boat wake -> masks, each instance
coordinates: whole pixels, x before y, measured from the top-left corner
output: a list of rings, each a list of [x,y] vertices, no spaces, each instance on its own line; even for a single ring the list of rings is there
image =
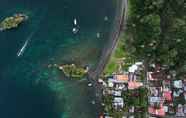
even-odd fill
[[[19,57],[23,55],[27,47],[29,42],[30,42],[34,35],[39,29],[41,27],[37,27],[34,31],[30,33],[30,34],[27,38],[25,42],[21,48],[17,53],[17,57]],[[41,13],[42,11],[42,14],[38,16],[42,16],[41,17],[37,19],[40,19],[36,26],[40,26],[38,25],[41,24],[41,23],[44,19],[47,14],[48,7],[45,8],[47,9],[42,10],[44,9],[38,9]]]
[[[27,38],[25,42],[19,51],[18,50],[17,57],[18,57],[22,56],[24,53],[27,47],[29,42],[32,38],[35,33],[36,32],[32,32]]]

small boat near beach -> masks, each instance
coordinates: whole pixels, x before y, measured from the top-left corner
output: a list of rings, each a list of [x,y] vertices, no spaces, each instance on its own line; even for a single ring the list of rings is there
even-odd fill
[[[97,32],[96,35],[97,38],[100,38],[100,32]]]
[[[106,17],[105,15],[104,20],[104,21],[108,21],[109,20],[107,15]]]
[[[91,87],[92,85],[92,83],[90,83],[89,82],[88,87]]]
[[[90,102],[94,105],[96,103],[95,100],[93,100]]]

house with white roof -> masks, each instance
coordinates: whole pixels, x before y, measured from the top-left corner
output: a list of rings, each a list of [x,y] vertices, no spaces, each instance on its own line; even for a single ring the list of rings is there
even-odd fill
[[[117,90],[113,91],[113,95],[116,96],[121,97],[122,93],[121,91],[115,91]]]
[[[124,107],[124,102],[123,98],[119,97],[114,97],[113,104],[113,106],[116,110],[121,109]]]
[[[176,80],[173,82],[174,88],[180,89],[183,88],[183,84],[182,80]]]
[[[174,90],[173,93],[174,98],[175,97],[179,97],[183,92],[184,91],[180,89],[178,90]]]
[[[179,104],[177,108],[176,116],[179,117],[184,117],[185,115],[183,109],[184,111],[183,105]]]
[[[184,104],[184,112],[186,115],[186,104]]]

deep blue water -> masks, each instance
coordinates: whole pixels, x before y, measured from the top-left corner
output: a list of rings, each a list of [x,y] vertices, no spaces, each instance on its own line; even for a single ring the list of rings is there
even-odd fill
[[[96,106],[91,104],[91,101],[94,100],[92,93],[92,88],[87,88],[87,80],[85,79],[78,81],[72,80],[65,78],[61,72],[55,68],[48,68],[48,65],[53,64],[75,63],[82,65],[88,65],[93,68],[95,67],[100,58],[101,51],[106,43],[111,26],[115,10],[114,0],[0,0],[0,20],[15,13],[24,13],[29,16],[29,20],[20,25],[18,28],[7,31],[0,32],[0,118],[96,118],[99,111]],[[74,18],[76,18],[80,29],[77,34],[72,34],[73,22]],[[28,44],[25,49],[22,55],[18,57],[17,54],[24,44],[26,40],[29,40]],[[98,32],[101,34],[99,39],[95,36]],[[108,16],[108,21],[104,21],[104,16]]]

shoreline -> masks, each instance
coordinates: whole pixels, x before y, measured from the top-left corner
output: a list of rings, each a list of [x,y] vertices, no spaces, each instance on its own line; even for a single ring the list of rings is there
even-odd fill
[[[125,21],[127,17],[127,1],[129,0],[122,0],[116,4],[118,4],[118,6],[116,10],[116,14],[114,20],[113,26],[115,26],[112,29],[110,34],[108,43],[104,48],[101,55],[100,62],[99,60],[98,65],[95,70],[90,70],[88,74],[88,76],[90,79],[94,79],[98,78],[103,71],[105,67],[108,62],[110,57],[118,42],[119,38],[120,32],[123,26],[124,25],[126,24]]]
[[[91,82],[94,88],[95,99],[100,103],[98,108],[102,109],[101,102],[102,104],[102,93],[103,87],[97,82],[98,78],[102,73],[111,56],[111,55],[116,47],[119,40],[120,31],[125,27],[126,23],[125,24],[127,17],[127,6],[128,0],[122,0],[117,2],[116,14],[114,18],[113,26],[114,26],[112,30],[110,32],[108,43],[104,48],[101,55],[100,62],[99,60],[98,65],[95,70],[90,70],[87,75],[88,81]]]

